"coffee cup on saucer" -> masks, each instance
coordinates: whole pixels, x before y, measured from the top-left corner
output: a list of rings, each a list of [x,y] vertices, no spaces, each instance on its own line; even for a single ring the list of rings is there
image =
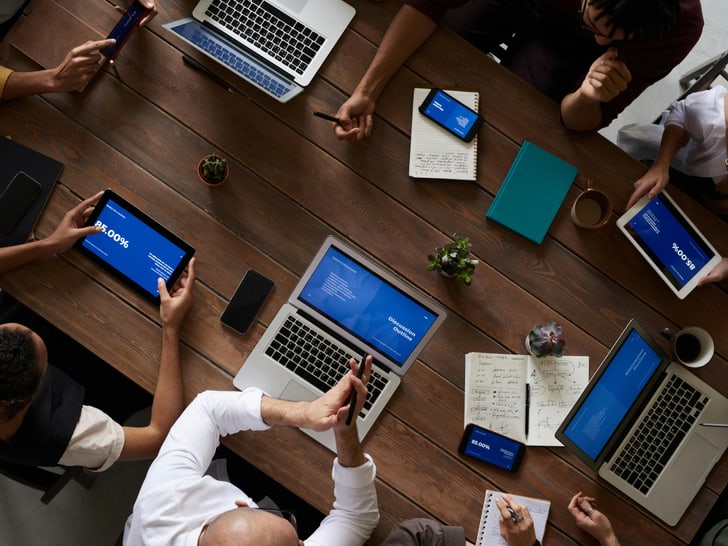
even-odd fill
[[[596,228],[604,226],[611,219],[612,209],[611,203],[607,195],[599,190],[593,188],[593,183],[591,179],[587,178],[587,189],[580,193],[575,200],[571,208],[571,217],[573,222],[578,226],[584,228]]]
[[[673,354],[676,360],[687,367],[696,368],[704,366],[712,359],[714,352],[714,343],[712,338],[706,330],[698,327],[691,326],[682,329],[676,333],[668,328],[663,329],[661,334],[672,342],[672,346]]]

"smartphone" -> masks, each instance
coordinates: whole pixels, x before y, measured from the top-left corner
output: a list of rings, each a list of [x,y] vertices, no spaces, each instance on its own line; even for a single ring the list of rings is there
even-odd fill
[[[515,472],[519,467],[524,454],[526,446],[522,443],[474,424],[470,423],[466,427],[458,449],[460,453],[476,458],[510,472]]]
[[[436,88],[431,90],[425,99],[419,107],[419,111],[425,116],[446,129],[465,142],[471,142],[485,120],[479,114],[442,90]]]
[[[28,210],[40,192],[41,188],[41,184],[23,171],[19,171],[13,178],[0,197],[0,231],[6,235],[11,233]]]
[[[101,49],[100,53],[111,60],[115,59],[122,48],[133,32],[138,28],[139,24],[143,18],[150,10],[139,2],[135,1],[126,11],[107,37],[107,39],[112,38],[116,40],[115,44]]]
[[[221,317],[221,322],[227,326],[241,333],[246,333],[256,317],[260,309],[275,285],[272,281],[253,269],[247,271],[224,311]]]

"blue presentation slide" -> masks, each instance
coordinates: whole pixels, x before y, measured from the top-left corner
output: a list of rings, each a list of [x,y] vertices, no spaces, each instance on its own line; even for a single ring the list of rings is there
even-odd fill
[[[330,248],[300,294],[301,299],[398,363],[403,364],[437,318],[434,314],[362,266],[334,248]]]
[[[457,134],[464,138],[477,118],[477,115],[452,98],[439,91],[425,110],[425,114],[447,127]]]
[[[121,206],[110,199],[94,224],[102,228],[102,233],[85,237],[82,246],[98,256],[132,280],[154,296],[158,296],[157,279],[161,277],[167,282],[186,252],[177,246],[135,217]]]
[[[607,367],[563,433],[585,453],[595,461],[611,437],[613,433],[655,372],[663,360],[636,331],[632,330],[619,349],[614,355]]]
[[[701,246],[700,242],[695,239],[671,210],[670,204],[659,196],[652,200],[628,223],[629,229],[641,242],[641,246],[661,264],[663,272],[669,277],[675,286],[681,287],[688,283],[703,266],[709,261],[710,257]]]
[[[520,444],[512,440],[473,427],[471,437],[462,451],[466,454],[496,465],[507,470],[511,470],[513,466],[515,457],[520,447]]]

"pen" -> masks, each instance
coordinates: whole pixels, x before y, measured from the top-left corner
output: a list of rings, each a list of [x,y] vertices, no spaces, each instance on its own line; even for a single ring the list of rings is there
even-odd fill
[[[228,92],[232,93],[234,92],[230,85],[223,79],[205,67],[194,59],[183,53],[182,58],[184,63],[191,68],[195,70],[200,72],[205,75],[213,81],[227,90]]]
[[[351,424],[357,401],[357,394],[356,390],[353,390],[349,403],[350,405],[346,421],[346,425],[348,426]],[[357,376],[360,380],[363,376],[363,373],[365,366],[366,357],[361,360]]]
[[[727,427],[728,429],[728,423],[700,423],[701,426],[712,427]]]
[[[517,522],[519,521],[518,517],[513,509],[509,506],[506,507],[506,508],[510,515],[511,519],[513,522]]]
[[[526,387],[525,404],[525,435],[528,436],[529,432],[529,424],[530,402],[530,386],[527,382],[525,386]]]
[[[338,124],[342,124],[341,123],[340,119],[334,116],[324,113],[317,111],[313,111],[313,115],[329,121],[334,122]]]

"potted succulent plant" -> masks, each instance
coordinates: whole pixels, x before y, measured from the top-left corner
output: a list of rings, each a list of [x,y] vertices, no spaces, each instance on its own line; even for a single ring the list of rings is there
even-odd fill
[[[225,159],[218,156],[214,153],[202,158],[198,164],[197,172],[199,177],[202,182],[210,186],[218,186],[223,184],[227,179],[229,171],[229,167]]]
[[[471,244],[468,237],[452,234],[453,241],[437,248],[434,254],[428,256],[430,263],[427,269],[431,271],[434,270],[438,271],[445,276],[457,279],[462,281],[467,285],[471,285],[471,278],[478,260],[470,258]]]
[[[537,357],[542,357],[548,355],[553,355],[559,357],[563,355],[563,351],[565,344],[562,327],[560,324],[554,321],[550,321],[545,325],[536,325],[529,333],[526,338],[526,349],[533,355]]]

